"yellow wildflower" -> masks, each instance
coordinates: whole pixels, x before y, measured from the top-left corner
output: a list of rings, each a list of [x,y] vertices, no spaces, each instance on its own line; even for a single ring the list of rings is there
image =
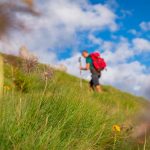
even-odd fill
[[[121,127],[118,125],[113,125],[112,130],[112,131],[117,132],[121,132]]]

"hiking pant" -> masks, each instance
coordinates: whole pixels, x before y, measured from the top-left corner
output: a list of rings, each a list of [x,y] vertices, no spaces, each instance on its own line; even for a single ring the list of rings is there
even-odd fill
[[[91,72],[91,81],[89,83],[91,88],[92,86],[92,88],[99,85],[100,85],[99,80],[101,76],[101,71],[99,72],[94,69],[92,69]]]

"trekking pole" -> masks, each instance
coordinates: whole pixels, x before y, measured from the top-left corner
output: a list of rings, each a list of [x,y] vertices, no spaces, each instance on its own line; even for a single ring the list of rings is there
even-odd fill
[[[82,89],[82,70],[80,68],[80,86]],[[82,66],[82,64],[81,57],[79,57],[79,62],[81,68]]]

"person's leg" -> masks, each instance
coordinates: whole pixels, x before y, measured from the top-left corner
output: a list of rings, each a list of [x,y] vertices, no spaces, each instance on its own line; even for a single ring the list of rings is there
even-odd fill
[[[91,80],[89,83],[89,87],[90,91],[94,91],[95,90],[94,87],[92,79]]]
[[[101,76],[101,71],[98,76],[98,83],[99,83],[96,87],[98,93],[99,91],[101,93],[102,92],[102,88],[100,84],[99,81],[99,80]]]
[[[97,85],[96,87],[96,91],[99,93],[102,93],[102,90],[101,85]]]
[[[97,74],[92,74],[92,80],[93,84],[95,87],[96,92],[101,93],[102,91],[101,84],[100,86],[99,80],[100,76]]]

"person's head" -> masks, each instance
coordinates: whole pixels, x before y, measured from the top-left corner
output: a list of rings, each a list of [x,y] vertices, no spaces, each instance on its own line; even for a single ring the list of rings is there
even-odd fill
[[[89,54],[87,50],[83,50],[82,52],[82,56],[85,58],[86,58],[90,55]]]

